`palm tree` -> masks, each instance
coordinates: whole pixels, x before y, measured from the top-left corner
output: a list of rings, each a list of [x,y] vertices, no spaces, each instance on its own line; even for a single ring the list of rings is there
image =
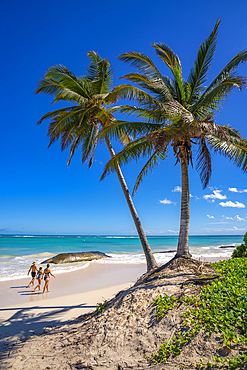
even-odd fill
[[[112,82],[112,72],[109,61],[100,57],[97,53],[92,51],[87,53],[91,61],[86,76],[82,77],[77,77],[68,69],[62,65],[51,67],[40,81],[36,93],[42,93],[54,95],[54,99],[53,103],[63,101],[71,105],[45,114],[39,121],[38,124],[47,119],[50,120],[48,131],[48,135],[50,139],[49,147],[59,139],[62,151],[69,147],[70,153],[68,164],[69,165],[72,157],[78,147],[82,146],[82,164],[89,159],[89,169],[92,165],[96,147],[98,142],[98,133],[101,127],[105,127],[113,123],[115,120],[112,114],[106,107],[116,101],[116,94],[111,93],[110,89]],[[135,208],[123,175],[119,166],[116,166],[116,172],[126,199],[140,239],[146,257],[148,270],[152,269],[158,266],[155,260]],[[109,139],[105,137],[105,142],[112,158],[115,154]],[[124,144],[129,141],[128,136],[123,132],[120,139]]]
[[[243,51],[237,54],[213,80],[213,81],[205,86],[209,70],[216,47],[218,29],[220,20],[218,20],[211,34],[200,46],[194,65],[190,71],[187,81],[183,80],[181,63],[177,55],[166,45],[162,43],[156,43],[152,44],[158,56],[168,67],[172,73],[172,77],[163,76],[148,56],[137,52],[130,52],[120,55],[119,59],[138,69],[138,73],[130,73],[122,77],[136,84],[136,86],[125,84],[115,88],[115,92],[123,98],[127,98],[138,102],[138,106],[125,105],[114,107],[113,111],[130,114],[134,114],[155,126],[151,132],[143,134],[143,123],[120,122],[103,130],[101,136],[120,136],[123,130],[129,134],[139,131],[139,138],[130,143],[106,165],[102,178],[118,165],[127,163],[132,159],[137,159],[142,155],[149,158],[138,177],[133,193],[137,190],[144,176],[158,164],[158,159],[166,159],[168,147],[172,145],[176,163],[180,163],[182,183],[180,229],[176,256],[190,256],[188,243],[189,239],[189,221],[190,217],[189,202],[189,188],[188,167],[192,160],[192,149],[197,146],[196,168],[199,172],[203,188],[207,187],[211,174],[211,151],[219,152],[232,160],[246,172],[247,168],[247,142],[243,140],[236,130],[225,125],[216,124],[215,115],[220,109],[223,103],[236,86],[240,90],[246,86],[246,79],[235,72],[237,66],[247,60],[247,51]],[[161,125],[158,129],[157,124]]]

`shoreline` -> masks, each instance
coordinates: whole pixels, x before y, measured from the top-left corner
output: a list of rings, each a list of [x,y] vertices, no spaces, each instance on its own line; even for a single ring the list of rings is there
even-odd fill
[[[57,274],[51,269],[56,277],[56,278],[51,277],[49,285],[50,293],[45,293],[46,298],[44,298],[42,292],[37,291],[33,292],[32,288],[27,287],[31,279],[30,275],[25,278],[2,281],[0,281],[0,308],[11,306],[16,304],[29,303],[37,304],[44,299],[50,299],[80,293],[101,289],[116,285],[120,285],[124,283],[130,282],[134,283],[142,274],[146,272],[146,264],[127,264],[119,263],[109,264],[92,263],[86,268]],[[202,262],[215,262],[221,260],[226,260],[230,257],[201,257],[197,259]],[[42,280],[41,288],[43,291],[44,280]],[[37,283],[37,280],[35,280],[35,287]]]
[[[118,265],[93,264],[86,269],[79,270],[69,273],[59,275],[55,279],[51,277],[49,288],[51,292],[47,294],[37,293],[33,294],[32,290],[26,288],[31,278],[21,279],[24,284],[20,285],[18,280],[6,281],[0,283],[0,353],[6,353],[6,346],[12,345],[16,343],[20,340],[26,340],[33,335],[38,335],[52,327],[65,324],[81,315],[88,313],[95,310],[99,303],[112,298],[120,291],[128,288],[135,283],[138,278],[146,271],[146,265]]]
[[[69,272],[57,274],[56,278],[50,277],[49,287],[50,293],[43,294],[36,291],[32,292],[32,288],[26,288],[31,279],[30,275],[26,278],[4,281],[0,282],[0,308],[6,307],[18,304],[27,303],[38,304],[44,300],[56,298],[64,296],[97,290],[119,285],[126,283],[133,282],[146,271],[146,264],[99,264],[90,264],[87,268]],[[42,280],[41,288],[43,291],[44,280]],[[35,280],[35,287],[37,283],[37,280]]]
[[[146,264],[138,264],[134,265],[126,264],[92,264],[86,269],[79,270],[64,274],[59,274],[55,279],[51,277],[49,288],[51,292],[47,294],[37,293],[33,293],[31,289],[26,288],[30,280],[30,277],[21,280],[16,280],[0,282],[0,353],[5,351],[6,344],[13,344],[20,340],[26,340],[31,336],[40,334],[51,327],[65,324],[69,321],[74,320],[79,316],[95,310],[99,303],[112,298],[120,291],[128,288],[135,283],[138,278],[146,271]],[[207,262],[214,262],[220,259],[212,258]]]

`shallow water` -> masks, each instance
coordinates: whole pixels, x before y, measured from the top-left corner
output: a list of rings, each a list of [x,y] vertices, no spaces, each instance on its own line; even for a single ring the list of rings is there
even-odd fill
[[[52,265],[52,270],[56,273],[64,273],[88,267],[90,263],[145,263],[145,257],[138,237],[134,236],[88,236],[78,235],[70,236],[66,235],[62,236],[45,236],[23,235],[0,235],[0,281],[18,279],[25,277],[31,264],[35,260],[39,266],[41,262],[59,253],[98,251],[108,254],[112,258],[89,262],[80,262],[56,265]],[[195,258],[215,257],[220,258],[230,257],[234,248],[222,249],[219,246],[226,245],[237,245],[242,243],[243,236],[190,236],[189,243],[190,251]],[[176,249],[178,237],[172,236],[149,236],[148,241],[158,263],[161,264],[166,262],[172,258],[175,252],[163,253],[163,252]]]

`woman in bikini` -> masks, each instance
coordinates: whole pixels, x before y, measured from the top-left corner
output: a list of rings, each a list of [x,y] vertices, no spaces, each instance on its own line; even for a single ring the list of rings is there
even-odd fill
[[[37,275],[38,284],[34,289],[35,292],[36,288],[39,288],[39,291],[41,291],[41,281],[43,277],[43,273],[44,274],[42,270],[42,267],[40,267],[38,272]]]
[[[47,268],[45,269],[44,270],[44,279],[45,283],[43,291],[43,295],[44,294],[46,289],[47,292],[51,292],[48,289],[50,277],[49,275],[53,276],[55,279],[55,276],[54,276],[49,268],[49,266],[51,265],[47,264]]]
[[[34,284],[36,273],[38,270],[36,265],[36,261],[34,261],[30,268],[28,272],[28,276],[31,270],[31,273],[32,279],[28,285],[28,288],[30,288],[31,283],[34,287]]]

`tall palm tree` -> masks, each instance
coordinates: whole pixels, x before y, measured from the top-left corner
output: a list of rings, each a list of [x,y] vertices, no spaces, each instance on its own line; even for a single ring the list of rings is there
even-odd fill
[[[156,43],[152,44],[158,56],[171,71],[172,77],[162,75],[150,58],[142,53],[130,52],[120,55],[119,59],[138,69],[138,73],[130,73],[122,77],[136,84],[136,86],[125,84],[115,88],[115,92],[123,98],[127,98],[138,102],[138,106],[123,105],[118,107],[114,107],[113,111],[130,114],[135,114],[147,122],[156,124],[151,133],[143,133],[143,123],[118,122],[113,126],[107,128],[102,131],[101,136],[120,136],[123,130],[129,134],[139,131],[139,138],[129,144],[107,164],[102,178],[117,165],[128,163],[132,159],[138,159],[141,155],[150,157],[138,177],[133,191],[136,191],[144,176],[158,164],[158,159],[166,159],[168,147],[172,146],[177,163],[180,163],[182,183],[180,229],[176,256],[190,256],[188,243],[189,239],[189,221],[190,217],[189,202],[189,188],[188,167],[192,160],[192,148],[197,148],[196,168],[199,172],[203,188],[207,187],[211,174],[211,151],[219,152],[232,160],[246,172],[247,168],[247,142],[243,140],[236,130],[225,125],[216,124],[215,117],[224,102],[236,86],[240,90],[246,86],[246,79],[235,72],[237,66],[247,60],[247,51],[245,50],[237,54],[211,82],[205,86],[209,70],[216,47],[218,29],[220,20],[218,20],[211,34],[200,46],[194,65],[190,71],[187,81],[183,80],[181,63],[177,55],[166,45],[162,43]],[[158,123],[161,127],[156,129]]]
[[[91,61],[85,77],[77,77],[68,69],[62,65],[51,67],[40,81],[36,93],[43,93],[53,95],[54,99],[53,103],[61,101],[69,103],[71,105],[45,114],[39,121],[38,124],[47,119],[50,120],[48,131],[48,135],[50,139],[49,147],[60,138],[61,149],[62,151],[69,147],[70,153],[68,164],[69,165],[72,157],[78,147],[82,146],[82,162],[85,163],[89,158],[89,169],[92,165],[96,147],[98,142],[98,133],[101,127],[105,127],[113,123],[115,119],[110,111],[106,107],[116,101],[116,94],[111,93],[112,76],[112,72],[109,61],[100,57],[97,53],[92,51],[87,53]],[[120,166],[116,166],[116,172],[126,199],[140,239],[146,257],[148,270],[155,268],[157,265],[148,242],[137,213],[121,170]],[[109,139],[105,137],[105,142],[112,158],[115,154]],[[124,144],[129,141],[128,137],[123,131],[120,139]]]

